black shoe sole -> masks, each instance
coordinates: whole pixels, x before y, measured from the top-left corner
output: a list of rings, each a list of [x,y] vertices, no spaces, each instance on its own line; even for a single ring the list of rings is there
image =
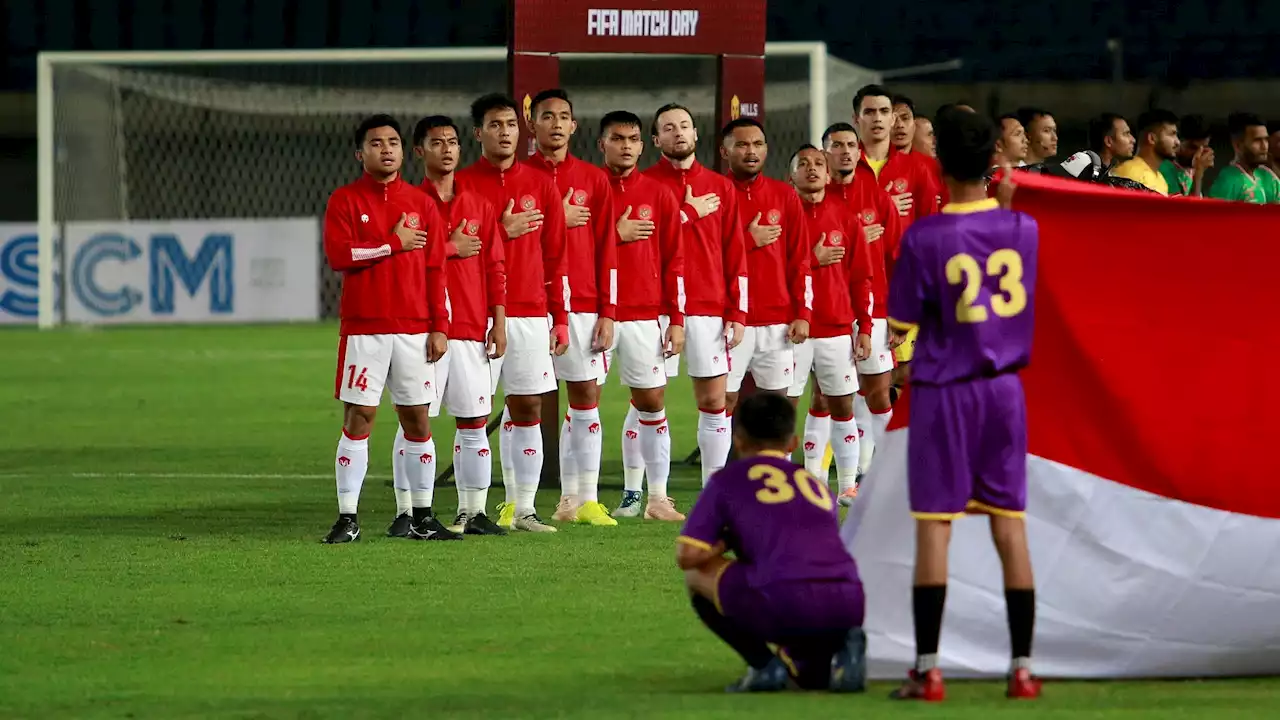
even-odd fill
[[[451,533],[448,536],[440,533],[436,533],[429,536],[410,535],[406,537],[411,540],[427,542],[434,541],[448,541],[463,540],[463,535]]]
[[[323,544],[345,544],[353,542],[358,542],[362,536],[358,535],[353,538],[344,535],[342,540],[333,540],[328,537],[323,538],[320,542]]]

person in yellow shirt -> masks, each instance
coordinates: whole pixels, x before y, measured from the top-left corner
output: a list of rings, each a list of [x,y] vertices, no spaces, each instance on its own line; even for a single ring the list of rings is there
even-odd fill
[[[1154,109],[1143,113],[1138,119],[1136,124],[1138,145],[1137,155],[1115,167],[1109,174],[1135,181],[1164,196],[1169,196],[1169,187],[1166,179],[1160,172],[1160,167],[1163,162],[1174,158],[1179,144],[1176,115],[1166,110]]]

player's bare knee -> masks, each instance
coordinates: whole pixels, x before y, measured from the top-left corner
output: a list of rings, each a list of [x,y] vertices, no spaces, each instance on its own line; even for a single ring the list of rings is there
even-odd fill
[[[541,420],[542,395],[507,395],[506,404],[513,421],[520,423],[531,423]]]
[[[870,376],[865,384],[863,393],[869,408],[873,411],[882,411],[887,410],[891,407],[889,390],[891,386],[891,373],[882,373],[874,376]]]
[[[736,407],[739,395],[737,392],[726,392],[724,404],[727,413],[731,415]]]
[[[347,403],[344,407],[344,416],[343,427],[347,434],[354,437],[360,437],[369,435],[376,416],[377,407],[361,406]]]
[[[821,410],[830,413],[833,417],[842,418],[852,417],[853,412],[853,394],[835,397],[824,397],[824,406]]]
[[[828,413],[830,410],[827,397],[821,393],[814,382],[814,387],[811,393],[811,399],[810,406],[811,410],[820,413]]]
[[[400,424],[406,436],[410,437],[421,438],[427,437],[430,433],[429,416],[429,406],[425,405],[417,406],[396,406],[396,410]]]
[[[631,389],[631,395],[632,403],[636,408],[640,412],[656,413],[664,410],[664,388],[653,388],[651,389]]]
[[[699,408],[704,411],[714,413],[726,408],[725,375],[714,378],[694,378],[694,389],[695,399]]]
[[[574,382],[566,382],[567,393],[570,405],[582,408],[592,407],[598,403],[599,395],[597,381]]]

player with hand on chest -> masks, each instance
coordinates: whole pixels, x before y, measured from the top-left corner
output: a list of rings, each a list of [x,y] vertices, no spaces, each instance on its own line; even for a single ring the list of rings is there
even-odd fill
[[[828,196],[829,176],[826,153],[806,144],[791,159],[792,181],[801,201],[811,234],[818,235],[814,250],[813,286],[814,308],[809,340],[795,347],[795,374],[788,395],[799,400],[811,371],[815,380],[814,396],[823,398],[829,414],[824,418],[811,412],[805,423],[803,450],[806,469],[817,478],[827,478],[822,468],[825,451],[830,441],[837,469],[840,504],[849,505],[856,496],[859,455],[858,429],[854,420],[854,394],[858,387],[855,361],[865,360],[871,350],[872,321],[869,310],[872,275],[867,244],[861,239],[861,228],[838,197]]]
[[[739,216],[735,191],[729,179],[702,166],[695,157],[698,134],[690,111],[679,104],[669,104],[657,109],[650,131],[663,156],[644,173],[670,189],[681,202],[682,237],[685,277],[697,280],[687,285],[684,357],[688,373],[692,378],[699,415],[697,435],[704,484],[726,461],[731,445],[730,427],[726,413],[726,379],[730,369],[730,351],[742,343],[749,296],[745,235]],[[623,432],[634,432],[636,416],[629,412]]]
[[[403,160],[402,136],[397,121],[386,114],[366,118],[354,132],[355,157],[364,167],[361,178],[332,192],[325,210],[323,244],[329,267],[343,275],[335,397],[343,402],[343,427],[335,462],[339,517],[322,542],[336,544],[360,540],[357,505],[368,467],[368,439],[384,389],[389,390],[405,435],[403,463],[407,473],[412,520],[407,536],[421,540],[458,539],[433,517],[430,505],[434,487],[435,453],[429,421],[431,366],[447,351],[448,324],[444,225],[429,197],[400,177]]]
[[[769,147],[761,123],[749,118],[739,118],[727,124],[721,133],[721,153],[730,166],[728,172],[736,191],[739,217],[748,235],[747,263],[750,292],[746,326],[742,343],[730,352],[731,365],[727,381],[727,409],[731,416],[744,375],[750,370],[759,390],[783,393],[791,386],[794,366],[793,346],[808,338],[812,311],[811,247],[816,237],[808,232],[803,210],[793,188],[762,174]]]
[[[571,155],[567,144],[578,128],[569,97],[561,88],[541,91],[531,100],[532,129],[537,149],[526,163],[551,178],[562,197],[566,227],[566,252],[570,293],[569,336],[567,352],[555,358],[556,377],[566,383],[569,409],[561,430],[560,461],[562,492],[553,520],[567,522],[576,520],[584,496],[596,497],[601,464],[602,430],[598,405],[600,383],[605,373],[605,352],[612,346],[617,299],[616,231],[611,216],[610,188],[606,172]],[[583,511],[603,525],[615,524],[597,500]]]
[[[477,99],[470,108],[475,135],[482,145],[482,158],[458,173],[458,181],[467,189],[486,198],[495,209],[504,228],[507,277],[507,353],[498,362],[506,400],[500,446],[506,502],[500,505],[499,525],[529,532],[555,532],[555,528],[540,521],[534,506],[543,463],[543,441],[540,427],[542,396],[557,388],[552,358],[567,351],[569,290],[566,267],[564,213],[560,194],[551,179],[515,159],[520,122],[515,103],[504,95],[492,94]]]
[[[832,183],[828,187],[828,195],[839,199],[857,219],[868,247],[872,273],[870,308],[872,322],[870,354],[856,364],[859,376],[859,388],[855,401],[855,420],[859,430],[859,475],[865,474],[870,466],[876,441],[887,427],[892,411],[890,391],[894,358],[889,342],[887,321],[888,259],[896,252],[900,235],[901,219],[889,197],[876,183],[874,177],[859,171],[861,149],[858,136],[853,127],[846,123],[837,123],[825,130],[823,141],[833,175]],[[809,412],[821,424],[823,415],[829,412],[824,401],[815,396]]]
[[[641,513],[641,481],[647,473],[650,494],[642,512],[646,519],[677,522],[684,520],[666,491],[670,470],[671,440],[665,412],[665,388],[667,380],[667,361],[678,356],[684,345],[685,299],[680,208],[676,196],[664,185],[638,171],[637,164],[644,150],[641,119],[627,111],[612,111],[602,119],[599,143],[611,184],[616,226],[620,242],[617,252],[619,266],[627,269],[619,278],[618,313],[611,367],[617,368],[623,385],[631,390],[631,413],[637,417],[635,427],[623,433],[624,493],[614,517],[638,517]]]

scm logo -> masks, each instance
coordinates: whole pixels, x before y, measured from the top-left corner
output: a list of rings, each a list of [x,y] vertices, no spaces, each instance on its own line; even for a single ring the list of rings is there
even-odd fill
[[[78,301],[91,312],[106,317],[125,315],[140,305],[145,297],[148,301],[150,312],[155,315],[172,315],[175,311],[178,286],[193,299],[204,285],[208,285],[209,314],[231,314],[234,308],[234,257],[232,237],[227,234],[211,234],[205,237],[194,254],[189,256],[176,234],[158,233],[146,239],[146,261],[148,265],[148,292],[144,292],[126,282],[111,286],[101,280],[107,274],[102,265],[109,262],[124,265],[138,262],[144,252],[143,246],[132,238],[118,233],[105,232],[90,237],[76,250],[70,266],[71,287]]]

